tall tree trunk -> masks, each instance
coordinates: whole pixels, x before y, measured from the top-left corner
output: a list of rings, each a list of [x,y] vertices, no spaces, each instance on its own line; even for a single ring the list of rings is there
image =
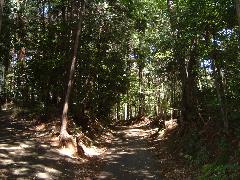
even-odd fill
[[[77,27],[75,40],[73,50],[73,55],[72,60],[69,77],[68,85],[65,99],[62,116],[62,123],[60,135],[60,144],[63,145],[70,139],[70,136],[67,131],[68,119],[68,115],[69,99],[72,88],[73,82],[73,78],[75,70],[77,54],[77,52],[79,45],[79,39],[81,35],[82,27],[83,16],[85,9],[85,0],[82,0],[81,5],[80,13],[79,18],[78,26]]]
[[[174,1],[172,0],[167,0],[168,7],[168,11],[170,16],[170,22],[172,31],[172,35],[175,42],[175,44],[173,48],[174,53],[174,57],[179,65],[180,69],[180,78],[182,85],[182,117],[183,121],[180,123],[185,124],[185,122],[190,122],[193,118],[194,113],[195,109],[194,100],[194,93],[196,85],[196,73],[195,69],[197,64],[196,54],[196,50],[197,42],[196,37],[193,37],[193,39],[191,43],[191,47],[189,51],[190,53],[190,57],[187,63],[187,60],[186,62],[185,52],[183,52],[183,46],[186,46],[183,41],[181,37],[181,30],[179,27],[178,22],[176,18],[176,14],[174,6]]]
[[[240,0],[235,0],[236,6],[236,11],[238,20],[239,30],[240,32]]]
[[[139,113],[137,113],[141,116],[144,115],[145,107],[145,100],[144,96],[143,81],[143,71],[142,62],[140,62],[139,67],[139,75],[138,73],[139,77]]]
[[[0,0],[0,34],[1,32],[2,22],[3,14],[3,10],[4,0]]]
[[[223,124],[224,130],[227,134],[228,131],[229,122],[228,124],[228,122],[227,113],[225,93],[225,86],[223,82],[223,76],[221,72],[221,66],[219,62],[219,53],[217,49],[215,48],[214,47],[213,55],[213,59],[212,66],[215,83],[216,90],[217,94],[218,101],[220,105],[220,108],[221,116]],[[214,37],[214,45],[217,46],[217,43]]]
[[[237,17],[238,21],[239,33],[238,31],[239,37],[238,36],[239,45],[239,50],[240,48],[240,0],[235,0],[236,10]]]
[[[180,31],[178,27],[178,23],[176,18],[176,14],[174,6],[174,1],[172,0],[167,0],[168,10],[168,11],[170,18],[170,22],[172,34],[174,42],[173,53],[174,51],[174,57],[175,61],[179,64],[180,76],[180,80],[182,84],[181,88],[182,90],[181,106],[182,106],[181,114],[183,121],[180,122],[183,126],[184,122],[184,121],[188,121],[188,97],[188,92],[187,73],[187,69],[185,60],[181,51],[182,46],[180,38]]]
[[[218,101],[220,105],[220,109],[222,121],[223,123],[224,130],[227,134],[228,130],[228,123],[226,107],[225,99],[224,86],[222,81],[221,70],[218,64],[219,63],[213,62],[215,61],[214,59],[212,64],[213,68],[213,72],[215,81],[215,85],[217,94]]]
[[[189,121],[191,121],[196,113],[196,97],[197,81],[196,83],[197,71],[197,38],[195,37],[192,39],[190,51],[190,56],[188,64],[187,73],[188,73],[187,78],[187,87],[186,92],[187,100],[187,110],[186,115],[187,113],[187,118],[185,118]]]
[[[121,117],[120,119],[120,102],[117,102],[117,108],[116,106],[117,116],[117,121],[120,121]]]

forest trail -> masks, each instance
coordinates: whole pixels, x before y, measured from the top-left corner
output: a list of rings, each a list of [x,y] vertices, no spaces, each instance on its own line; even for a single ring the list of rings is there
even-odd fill
[[[160,165],[161,163],[156,156],[152,147],[150,147],[146,139],[149,135],[151,131],[142,128],[133,126],[129,127],[124,126],[118,127],[112,132],[113,134],[112,142],[108,150],[99,158],[84,162],[66,156],[60,155],[56,147],[52,146],[44,140],[47,132],[40,132],[33,130],[31,122],[23,118],[12,118],[10,113],[1,113],[0,118],[0,179],[8,179],[6,178],[21,179],[63,179],[67,178],[76,179],[147,179],[163,179],[160,173]]]
[[[110,148],[107,154],[103,159],[104,163],[104,168],[97,177],[97,179],[122,179],[126,180],[135,179],[163,179],[160,173],[160,166],[159,166],[161,162],[157,159],[155,154],[153,148],[148,145],[146,138],[150,134],[150,130],[144,130],[143,128],[134,126],[130,127],[118,127],[118,128],[114,133],[114,137]]]
[[[44,133],[39,134],[38,132],[31,129],[31,122],[24,119],[19,119],[11,118],[10,113],[5,113],[0,115],[0,179],[9,179],[7,178],[16,179],[63,179],[67,178],[74,179],[88,179],[94,174],[95,174],[97,163],[91,164],[91,161],[87,162],[83,162],[75,160],[65,156],[60,155],[56,148],[51,146],[39,136],[44,136]]]

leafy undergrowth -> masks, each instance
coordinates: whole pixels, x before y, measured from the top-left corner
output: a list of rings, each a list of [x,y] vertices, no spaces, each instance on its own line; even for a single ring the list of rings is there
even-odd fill
[[[240,146],[239,129],[236,128],[240,126],[235,126],[234,123],[231,123],[228,133],[223,132],[222,128],[218,125],[214,123],[208,123],[203,127],[198,130],[193,130],[188,133],[184,141],[186,145],[184,146],[183,150],[188,154],[188,158],[191,163],[197,166],[201,166],[201,172],[198,179],[240,179]],[[186,142],[188,138],[188,144]]]
[[[164,126],[163,128],[161,124],[160,123],[160,128],[154,133],[149,136],[149,145],[154,147],[155,149],[156,154],[157,158],[161,160],[160,169],[162,175],[167,179],[193,179],[198,173],[198,169],[197,169],[189,164],[188,160],[184,158],[183,154],[175,147],[179,146],[179,143],[178,131],[179,127],[177,125],[176,120],[168,120],[170,121],[165,121]],[[155,124],[157,123],[153,123],[151,124]]]
[[[109,129],[119,127],[117,126],[136,127],[150,130],[148,140],[149,146],[153,147],[157,157],[161,161],[159,172],[167,179],[239,179],[240,165],[240,139],[239,130],[232,125],[227,135],[220,131],[221,127],[216,127],[216,124],[209,124],[198,129],[193,126],[192,128],[184,129],[177,125],[177,120],[162,121],[158,119],[154,119],[143,116],[139,116],[126,121],[119,121],[111,126],[107,129],[103,127],[99,121],[93,119],[89,120],[87,131],[81,128],[74,123],[73,119],[70,119],[69,128],[69,132],[71,132],[75,143],[76,139],[80,139],[79,145],[80,145],[84,152],[85,157],[96,157],[102,154],[106,151],[106,147],[112,143],[113,135]],[[59,135],[61,122],[59,118],[52,118],[45,121],[38,119],[33,120],[32,124],[37,135],[40,140],[50,143],[54,147],[59,148]],[[75,158],[81,158],[75,154],[74,146],[72,149],[61,149],[59,153]]]
[[[31,129],[35,134],[39,141],[45,142],[49,144],[53,147],[59,150],[59,153],[65,156],[78,159],[87,159],[96,157],[102,154],[106,151],[106,145],[111,143],[112,135],[111,131],[105,128],[95,119],[90,119],[88,123],[87,130],[80,126],[76,124],[72,118],[69,119],[68,130],[72,138],[74,145],[66,147],[61,147],[59,143],[59,138],[61,126],[61,118],[57,117],[45,115],[32,114],[31,112],[24,110],[20,109],[13,113],[14,117],[19,119],[23,118],[28,119],[31,123]],[[79,152],[79,148],[81,148],[81,155]]]
[[[144,129],[149,131],[149,133],[147,137],[149,146],[152,147],[157,159],[159,160],[160,164],[159,170],[163,176],[167,179],[191,179],[197,176],[199,170],[193,167],[192,167],[188,160],[184,158],[181,152],[175,148],[180,145],[178,143],[180,137],[177,136],[178,132],[177,120],[173,119],[168,121],[163,121],[159,118],[151,118],[143,116],[139,116],[131,119],[128,121],[123,121],[117,122],[117,125],[123,126],[140,127]]]
[[[35,126],[34,126],[36,131],[37,130],[40,134],[39,138],[41,136],[42,136],[44,140],[49,142],[52,146],[59,148],[59,152],[64,155],[75,158],[90,157],[95,157],[100,155],[105,152],[105,148],[103,143],[101,142],[110,143],[112,134],[101,126],[101,124],[96,121],[92,122],[91,127],[90,126],[91,131],[90,131],[83,133],[80,127],[76,126],[72,119],[70,119],[69,124],[69,128],[68,128],[71,133],[73,139],[74,145],[73,147],[65,147],[61,148],[59,145],[59,135],[61,124],[61,123],[60,119],[52,119],[50,122],[46,123],[39,123]],[[80,154],[76,153],[79,146],[80,146],[83,152]]]
[[[240,179],[240,141],[239,130],[233,126],[229,129],[229,133],[224,135],[220,127],[216,127],[216,124],[209,124],[196,130],[195,128],[183,129],[179,127],[175,127],[171,129],[162,129],[150,136],[152,146],[155,146],[158,153],[158,158],[163,159],[162,167],[161,170],[167,179],[174,179],[177,177],[180,179]]]

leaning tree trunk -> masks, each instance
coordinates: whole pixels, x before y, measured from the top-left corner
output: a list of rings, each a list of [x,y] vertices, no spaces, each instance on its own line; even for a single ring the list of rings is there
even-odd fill
[[[4,0],[0,0],[0,34],[1,32],[2,22],[3,10]]]
[[[73,55],[72,60],[69,77],[68,85],[66,94],[65,99],[62,116],[62,123],[60,135],[60,144],[61,146],[65,146],[70,139],[71,142],[71,137],[67,131],[68,119],[68,113],[69,99],[72,88],[73,82],[73,77],[75,69],[76,64],[77,52],[79,45],[79,39],[81,35],[82,27],[83,15],[85,8],[85,0],[82,0],[80,12],[78,25],[77,27],[75,40],[73,50]]]

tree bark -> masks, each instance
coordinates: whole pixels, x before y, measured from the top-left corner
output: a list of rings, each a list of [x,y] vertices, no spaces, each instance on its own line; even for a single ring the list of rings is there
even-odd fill
[[[79,20],[77,27],[75,39],[73,50],[73,55],[72,60],[69,77],[68,85],[66,94],[65,99],[62,116],[62,123],[60,135],[60,143],[63,147],[65,145],[65,141],[68,141],[70,138],[70,136],[67,131],[68,119],[69,100],[70,95],[72,88],[73,82],[73,78],[75,70],[77,56],[77,52],[79,45],[79,39],[81,35],[82,27],[83,16],[85,9],[85,0],[82,0],[81,7],[80,11]]]
[[[236,10],[237,17],[238,21],[238,26],[239,30],[238,35],[239,33],[238,42],[239,40],[239,45],[238,46],[240,50],[240,0],[235,0]]]
[[[0,32],[1,34],[2,25],[3,11],[4,0],[0,0]]]
[[[216,89],[218,101],[220,106],[221,117],[222,119],[224,130],[227,134],[228,132],[229,124],[227,116],[227,109],[225,93],[225,86],[223,82],[223,76],[221,72],[221,66],[219,62],[216,61],[219,61],[219,53],[217,49],[215,48],[214,47],[213,55],[213,59],[212,66],[214,78],[215,81],[214,81]],[[217,46],[217,43],[214,37],[214,45]]]
[[[236,6],[236,11],[238,20],[239,30],[240,32],[240,0],[235,0]]]
[[[185,95],[187,99],[186,100],[187,103],[185,104],[186,106],[186,117],[185,115],[186,120],[191,121],[196,113],[196,90],[197,86],[196,81],[197,73],[196,75],[197,61],[196,57],[197,51],[197,41],[195,37],[194,37],[191,44],[190,52],[190,56],[188,64],[187,73],[188,73],[186,81],[186,88]]]
[[[175,42],[175,44],[173,48],[174,53],[174,57],[176,61],[179,65],[180,74],[180,78],[182,85],[182,112],[181,110],[182,116],[182,125],[192,120],[193,118],[194,113],[195,109],[194,96],[196,84],[196,70],[195,70],[197,63],[196,55],[197,51],[196,52],[197,42],[197,37],[193,37],[189,51],[190,56],[188,61],[186,61],[185,53],[184,50],[182,50],[185,45],[181,37],[181,30],[179,27],[178,22],[176,18],[176,14],[174,6],[174,1],[172,0],[167,0],[168,7],[168,11],[170,16],[170,22],[172,33],[173,38]]]
[[[139,77],[139,114],[138,112],[139,116],[145,115],[144,114],[145,109],[144,105],[145,107],[144,101],[144,97],[143,82],[143,68],[141,63],[143,62],[140,62],[138,75]]]

